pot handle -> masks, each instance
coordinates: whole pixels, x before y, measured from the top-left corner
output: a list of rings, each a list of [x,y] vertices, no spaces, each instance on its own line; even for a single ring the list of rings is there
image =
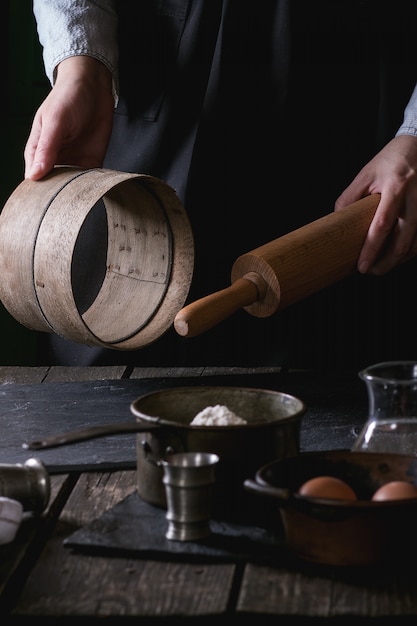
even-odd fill
[[[246,479],[244,482],[245,489],[257,495],[261,495],[275,498],[279,500],[281,504],[286,504],[290,501],[291,494],[290,490],[269,485],[259,483],[255,480],[250,479]]]
[[[23,443],[22,448],[30,450],[37,450],[55,447],[89,440],[95,438],[106,436],[130,433],[145,432],[156,429],[160,429],[161,425],[157,423],[153,423],[136,421],[130,421],[112,424],[106,424],[84,428],[77,430],[66,432],[41,439]]]

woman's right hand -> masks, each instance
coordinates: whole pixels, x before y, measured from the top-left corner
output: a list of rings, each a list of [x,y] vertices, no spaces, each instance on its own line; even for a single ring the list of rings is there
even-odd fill
[[[112,92],[112,76],[108,69],[96,59],[86,56],[73,56],[62,61],[57,68],[57,77],[54,86],[35,114],[31,130],[24,150],[25,168],[25,178],[36,180],[40,179],[50,172],[55,165],[70,165],[85,168],[102,167],[112,128],[114,105],[114,98]]]

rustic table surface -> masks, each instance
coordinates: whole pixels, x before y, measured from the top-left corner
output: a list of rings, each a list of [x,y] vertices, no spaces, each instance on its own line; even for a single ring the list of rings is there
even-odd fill
[[[140,557],[133,555],[111,556],[74,552],[63,545],[65,538],[98,518],[136,490],[136,471],[132,468],[124,470],[72,472],[51,475],[51,497],[47,509],[38,519],[23,523],[15,540],[0,547],[0,615],[1,625],[23,617],[70,618],[85,617],[98,620],[115,617],[174,623],[189,617],[197,622],[227,623],[254,617],[258,623],[279,624],[281,619],[341,622],[340,618],[367,618],[375,624],[375,618],[382,618],[386,621],[415,621],[417,617],[417,578],[413,567],[382,575],[372,569],[353,573],[310,565],[267,564],[248,562],[213,562],[205,563]],[[235,369],[206,368],[180,369],[138,368],[128,372],[123,366],[108,367],[68,368],[64,367],[38,368],[0,367],[0,389],[12,385],[102,380],[109,379],[196,376],[236,373]]]

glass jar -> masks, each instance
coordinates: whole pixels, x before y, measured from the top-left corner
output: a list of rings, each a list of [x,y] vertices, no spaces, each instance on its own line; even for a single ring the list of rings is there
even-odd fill
[[[351,450],[360,451],[397,453],[417,456],[417,361],[393,361],[375,364],[368,367],[359,372],[359,376],[366,384],[368,395],[368,417]]]

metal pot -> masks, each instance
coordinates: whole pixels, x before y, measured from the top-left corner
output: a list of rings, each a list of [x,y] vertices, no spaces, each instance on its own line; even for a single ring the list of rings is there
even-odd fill
[[[326,565],[349,566],[358,566],[398,562],[407,559],[415,560],[417,553],[417,544],[415,540],[415,529],[417,525],[417,498],[405,500],[371,501],[372,494],[382,485],[394,480],[407,481],[417,485],[417,458],[410,456],[337,450],[333,451],[302,453],[296,456],[275,461],[260,468],[255,475],[255,480],[249,479],[244,482],[245,488],[250,492],[272,499],[279,508],[287,545],[294,555],[304,560]],[[328,475],[335,476],[347,482],[354,490],[359,499],[355,501],[320,499],[300,495],[297,490],[309,478]]]
[[[273,460],[297,454],[299,449],[301,419],[306,410],[305,404],[299,399],[283,392],[251,388],[214,386],[164,389],[144,395],[131,402],[131,410],[141,424],[145,422],[161,426],[157,429],[153,428],[137,436],[137,491],[144,500],[154,505],[166,508],[166,498],[162,480],[163,474],[159,461],[169,454],[183,452],[212,452],[221,457],[216,472],[216,482],[214,490],[214,514],[231,516],[244,512],[248,495],[243,487],[243,481],[254,473],[259,466]],[[224,405],[248,423],[242,425],[216,426],[190,426],[193,417],[203,409],[217,404]]]

